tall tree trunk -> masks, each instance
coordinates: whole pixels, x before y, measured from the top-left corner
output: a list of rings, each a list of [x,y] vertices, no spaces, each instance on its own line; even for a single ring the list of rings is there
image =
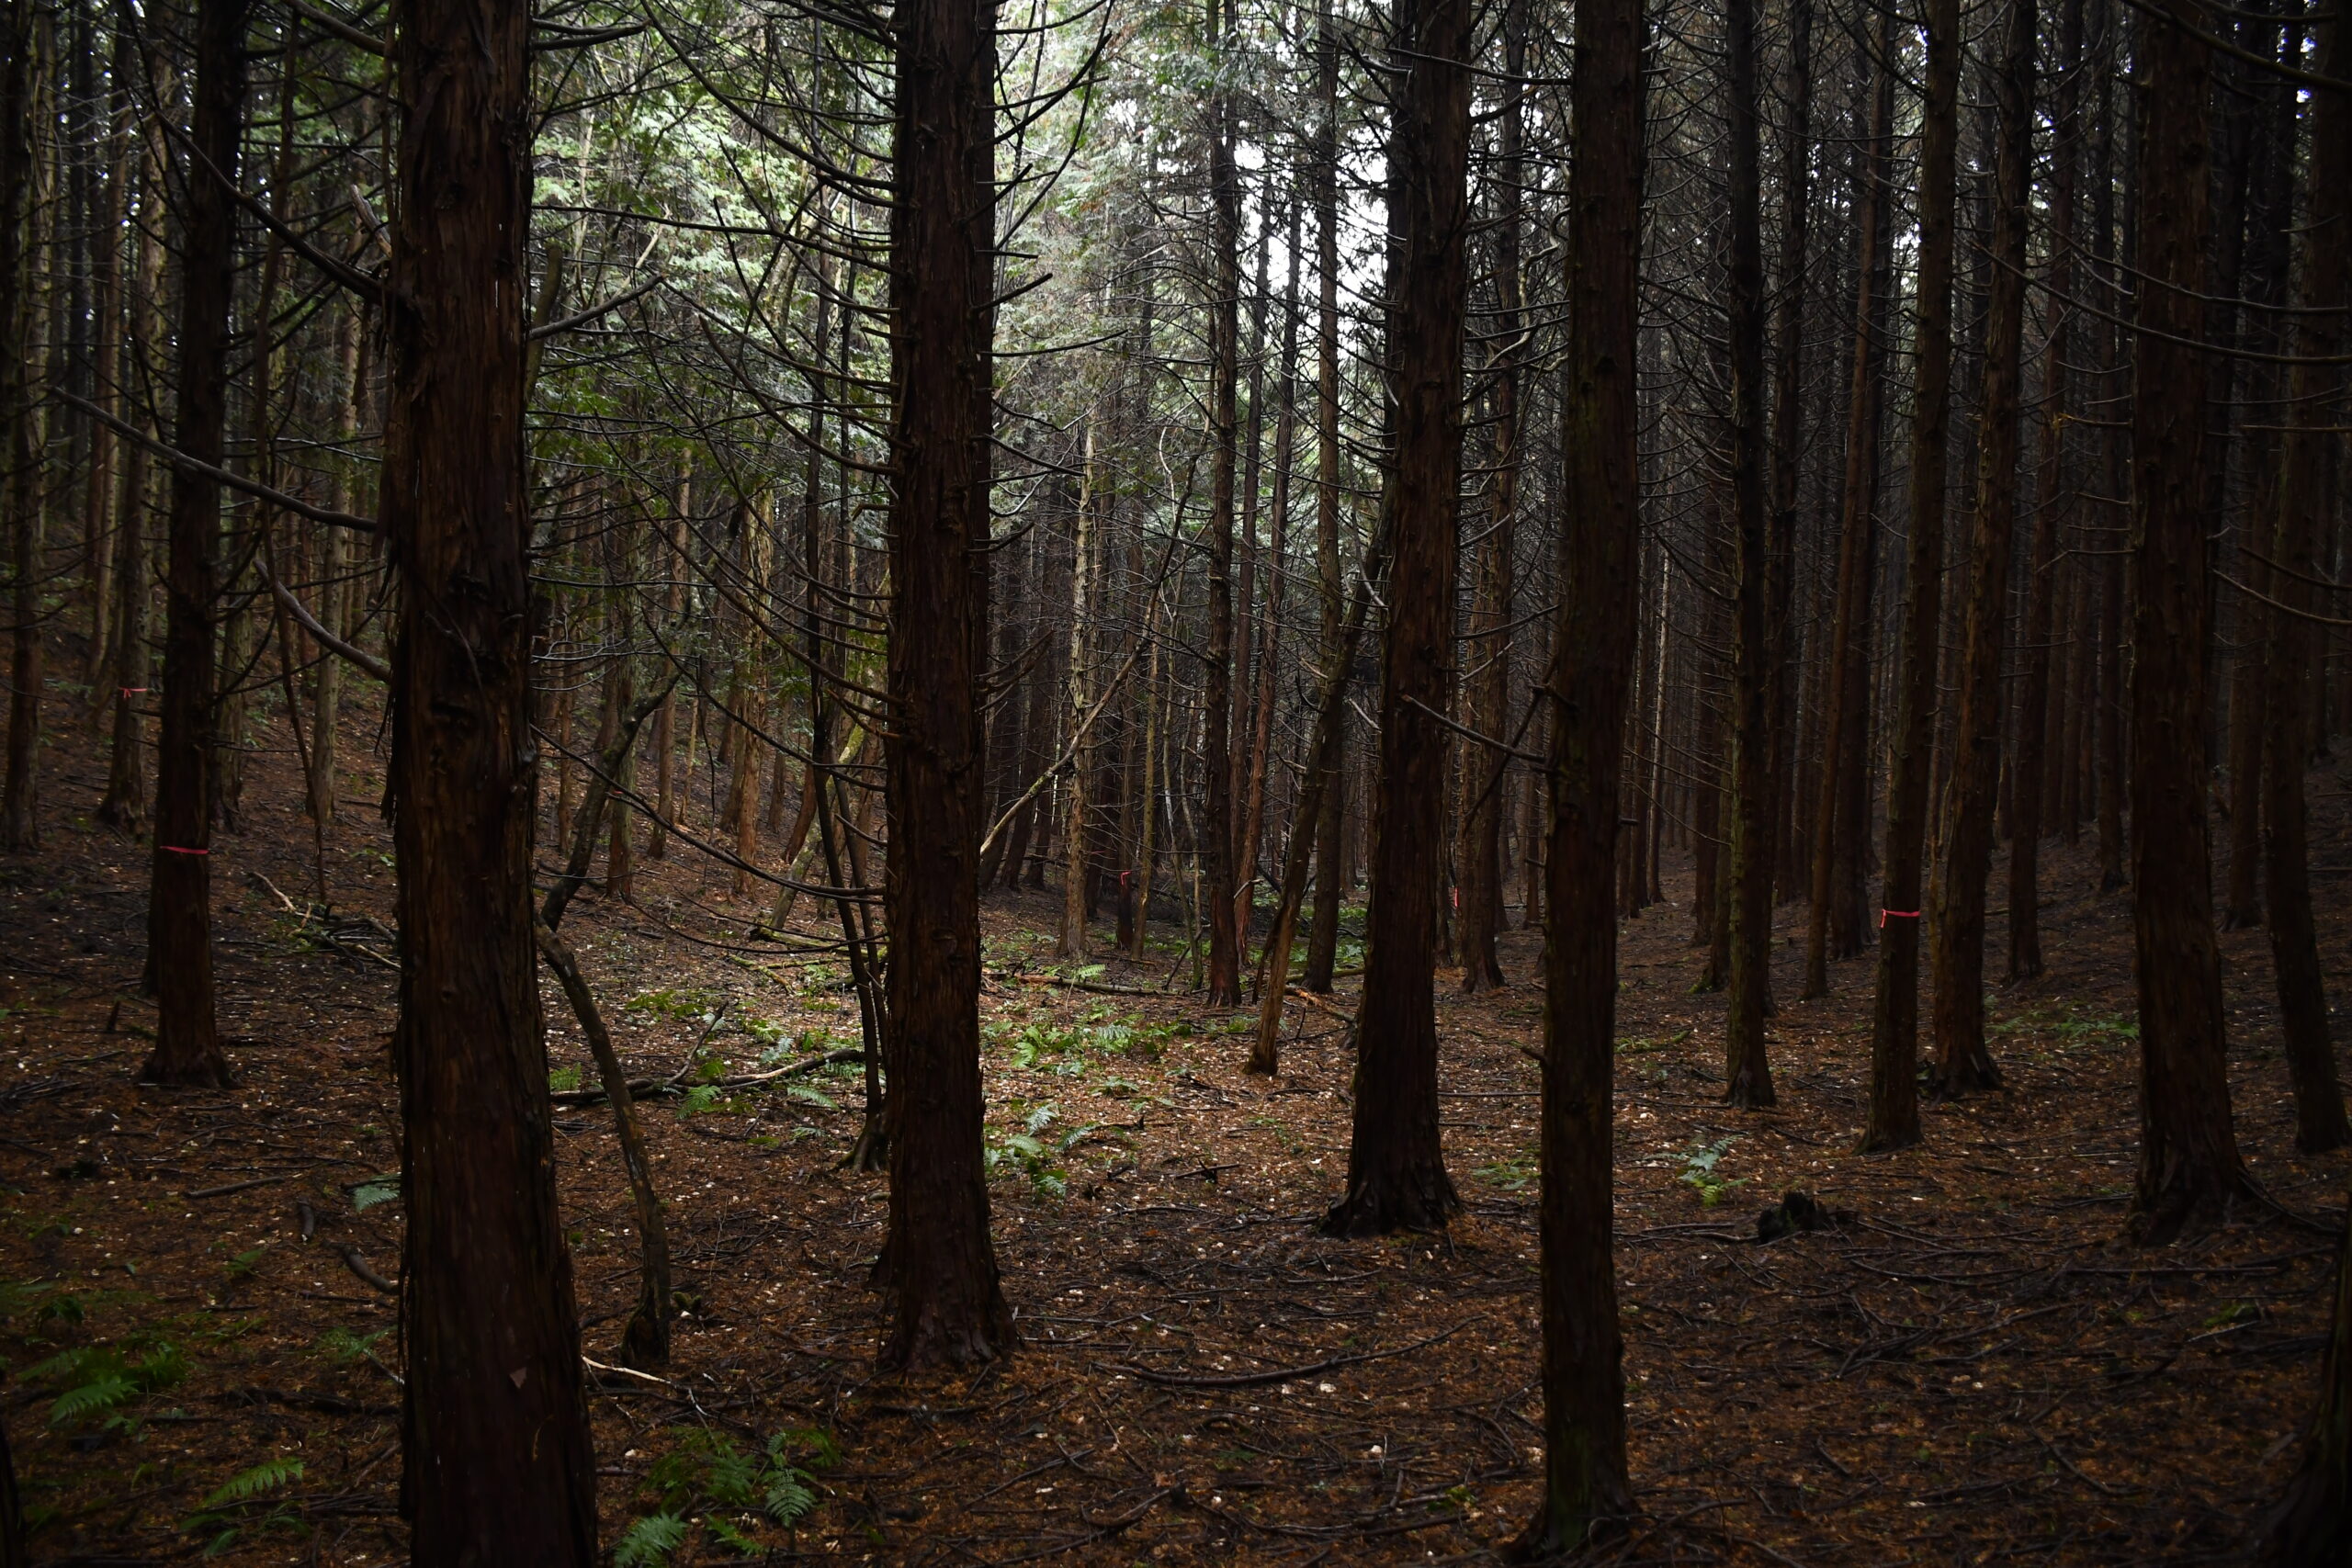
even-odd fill
[[[2248,1185],[2233,1131],[2225,1058],[2226,1036],[2207,834],[2208,667],[2212,609],[2205,505],[2204,363],[2195,344],[2202,327],[2210,174],[2208,44],[2179,28],[2152,18],[2137,36],[2149,113],[2139,127],[2136,385],[2132,419],[2134,607],[2131,802],[2141,1060],[2142,1149],[2131,1229],[2142,1242],[2158,1245],[2223,1205]],[[2199,0],[2174,0],[2173,17],[2201,28],[2209,19]]]
[[[988,644],[984,556],[989,533],[996,39],[992,8],[975,0],[896,0],[896,174],[891,216],[892,449],[898,475],[889,539],[890,611],[888,681],[892,710],[885,748],[888,829],[885,908],[892,952],[887,976],[890,1181],[888,1237],[879,1269],[891,1296],[892,1320],[880,1361],[892,1368],[990,1360],[1012,1350],[1016,1332],[1000,1287],[982,1163],[982,1092],[978,1060],[980,765],[982,740],[977,685]]]
[[[2098,852],[2102,893],[2125,886],[2127,850],[2123,817],[2126,697],[2124,692],[2123,636],[2127,586],[2122,550],[2112,550],[2101,558],[2098,719]],[[2123,271],[2129,250],[2117,247],[2115,216],[2116,113],[2109,84],[2115,47],[2111,39],[2104,52],[2109,65],[2099,75],[2101,134],[2095,148],[2094,204],[2098,257],[2110,297],[2120,297],[2126,287]],[[2130,397],[2132,389],[2122,335],[2115,322],[2102,323],[2107,397]],[[2105,492],[2120,507],[2131,483],[2127,445],[2120,432],[2109,432],[2103,445]],[[2111,13],[2107,30],[2117,28]]]
[[[1634,1506],[1627,1470],[1623,1353],[1613,1266],[1613,1080],[1615,1068],[1616,925],[1610,904],[1626,707],[1636,640],[1634,577],[1639,548],[1636,365],[1644,127],[1643,8],[1638,0],[1589,0],[1578,9],[1572,94],[1567,359],[1559,537],[1562,594],[1550,680],[1553,719],[1547,881],[1551,917],[1545,951],[1545,1047],[1542,1063],[1539,1296],[1543,1326],[1544,1491],[1537,1515],[1516,1541],[1516,1555],[1544,1561],[1617,1529]]]
[[[11,658],[4,781],[0,781],[0,851],[31,852],[40,843],[36,811],[40,702],[46,678],[40,595],[44,570],[46,506],[41,479],[41,413],[51,350],[47,290],[36,281],[49,271],[41,257],[44,203],[37,202],[38,164],[53,153],[43,130],[54,115],[51,96],[54,18],[49,9],[26,0],[11,0],[0,79],[0,325],[10,345],[0,363],[0,437],[5,439],[6,478],[0,494],[9,549]]]
[[[1295,200],[1287,205],[1286,265],[1269,538],[1261,619],[1257,637],[1256,687],[1243,807],[1243,829],[1238,859],[1240,870],[1235,902],[1238,927],[1246,941],[1255,907],[1255,886],[1265,825],[1269,765],[1278,691],[1277,658],[1287,572],[1284,569],[1295,430],[1299,211]]]
[[[2279,609],[2271,615],[2266,680],[2264,873],[2281,1028],[2297,1107],[2297,1148],[2308,1155],[2352,1142],[2335,1066],[2310,892],[2304,771],[2313,739],[2312,626],[2305,617],[2316,607],[2313,583],[2322,578],[2321,539],[2339,467],[2342,371],[2318,361],[2342,352],[2341,317],[2352,270],[2352,96],[2323,89],[2314,95],[2312,140],[2301,247],[2300,362],[2293,368],[2278,512],[2267,553],[2276,569],[2268,577]],[[2324,23],[2327,75],[2340,80],[2352,65],[2352,28],[2331,19]]]
[[[1775,653],[1772,633],[1772,547],[1766,467],[1765,305],[1760,220],[1760,145],[1755,0],[1726,0],[1725,27],[1730,207],[1726,307],[1730,376],[1730,468],[1736,576],[1729,842],[1729,957],[1724,1053],[1725,1097],[1734,1107],[1758,1108],[1775,1103],[1766,1046],[1774,868],[1772,734]]]
[[[2040,471],[2024,636],[2025,666],[2012,761],[2014,782],[2008,891],[2008,976],[2012,981],[2037,977],[2043,968],[2039,916],[2039,847],[2046,827],[2043,809],[2052,795],[2045,770],[2070,766],[2068,755],[2049,746],[2057,604],[2062,585],[2059,547],[2075,507],[2066,463],[2070,357],[2075,345],[2072,327],[2076,177],[2080,156],[2079,74],[2084,32],[2084,0],[2064,0],[2059,58],[2052,73],[2057,91],[2049,191],[2052,318],[2043,355]]]
[[[1317,565],[1320,625],[1318,645],[1327,672],[1340,655],[1342,601],[1339,530],[1340,490],[1338,151],[1338,50],[1330,0],[1318,0],[1316,50],[1317,112],[1309,175],[1317,224],[1318,310],[1317,342]],[[1302,989],[1329,995],[1335,967],[1340,910],[1347,876],[1345,843],[1347,712],[1343,702],[1328,741],[1331,754],[1316,758],[1314,765],[1329,777],[1314,827],[1316,838],[1315,895]]]
[[[1896,679],[1873,1020],[1871,1087],[1861,1148],[1871,1150],[1909,1146],[1920,1140],[1916,1077],[1922,866],[1936,705],[1951,371],[1958,80],[1962,44],[1958,0],[1926,0],[1927,64],[1917,194],[1919,252],[1905,621]]]
[[[391,381],[379,514],[400,579],[402,622],[393,658],[391,758],[401,973],[394,1057],[401,1089],[407,1229],[403,1255],[403,1507],[418,1561],[592,1564],[595,1558],[594,1468],[584,1399],[571,1269],[556,1199],[547,1063],[531,908],[537,752],[530,735],[530,612],[524,320],[529,166],[513,127],[529,124],[529,8],[517,1],[401,0],[395,10],[395,70],[405,104],[387,321]]]
[[[1229,92],[1220,86],[1210,101],[1210,183],[1213,263],[1211,313],[1211,375],[1212,489],[1207,546],[1209,632],[1204,659],[1203,765],[1206,773],[1200,859],[1209,930],[1207,1004],[1214,1009],[1238,1006],[1240,998],[1240,935],[1234,918],[1234,802],[1230,718],[1234,682],[1235,619],[1232,587],[1238,447],[1238,311],[1241,193],[1235,161],[1237,107]],[[1207,0],[1209,47],[1228,62],[1238,37],[1234,0]]]
[[[1360,1235],[1440,1226],[1461,1204],[1443,1166],[1439,1125],[1432,953],[1436,936],[1448,750],[1443,720],[1452,698],[1462,391],[1467,285],[1470,0],[1400,0],[1392,22],[1397,85],[1389,152],[1392,256],[1402,271],[1389,280],[1390,358],[1396,389],[1394,468],[1384,504],[1392,546],[1364,982],[1354,1026],[1358,1055],[1347,1190],[1322,1222],[1327,1234]]]
[[[1090,593],[1092,580],[1093,513],[1098,504],[1099,477],[1095,423],[1090,419],[1085,432],[1081,491],[1075,512],[1074,556],[1068,635],[1065,737],[1073,752],[1065,784],[1065,840],[1064,903],[1057,951],[1060,956],[1082,958],[1087,954],[1087,882],[1090,867],[1086,853],[1089,771],[1079,736],[1092,697],[1089,685]]]
[[[151,682],[147,616],[153,594],[148,542],[151,468],[149,446],[134,439],[125,444],[116,518],[114,718],[109,748],[107,785],[96,812],[99,820],[126,836],[136,837],[146,826],[147,782],[144,751],[144,716]],[[161,303],[164,188],[156,132],[142,128],[141,216],[135,245],[129,325],[122,348],[120,381],[124,387],[148,384],[163,327]],[[152,413],[142,412],[137,423],[151,439],[157,434]]]
[[[220,485],[187,466],[175,468],[171,486],[162,730],[158,750],[155,836],[151,880],[149,972],[159,1000],[157,1043],[141,1076],[160,1082],[220,1086],[232,1081],[215,1021],[210,927],[210,811],[208,760],[214,721],[214,555],[220,522]],[[227,344],[234,267],[234,220],[229,183],[236,179],[243,108],[245,0],[205,0],[199,7],[191,137],[195,156],[187,182],[174,446],[195,462],[219,468],[225,446]]]
[[[1479,549],[1469,649],[1476,670],[1469,728],[1508,741],[1511,668],[1510,647],[1521,454],[1521,278],[1520,275],[1525,163],[1523,152],[1527,0],[1510,0],[1503,17],[1505,76],[1496,171],[1495,268],[1498,306],[1493,333],[1500,346],[1489,369],[1494,378],[1491,519]],[[1460,951],[1464,991],[1476,992],[1505,984],[1495,943],[1504,922],[1502,829],[1509,800],[1501,785],[1510,753],[1498,747],[1478,746],[1464,752],[1464,786],[1472,808],[1463,834]]]
[[[1891,12],[1879,21],[1872,66],[1868,143],[1859,156],[1856,203],[1856,295],[1838,550],[1838,574],[1811,863],[1804,998],[1826,996],[1828,960],[1858,956],[1868,938],[1861,917],[1865,850],[1870,831],[1869,744],[1872,671],[1870,658],[1877,561],[1877,499],[1883,408],[1883,341],[1894,276],[1888,141],[1893,133],[1894,37]]]
[[[1768,640],[1770,650],[1770,827],[1776,860],[1774,885],[1780,901],[1785,901],[1797,880],[1794,780],[1799,776],[1797,646],[1792,617],[1802,454],[1807,253],[1811,200],[1813,65],[1813,0],[1786,0],[1787,52],[1784,81],[1788,117],[1781,134],[1780,278],[1775,317],[1770,519],[1768,537]]]
[[[1997,127],[1982,399],[1978,421],[1976,498],[1962,650],[1957,671],[1955,751],[1947,788],[1939,863],[1927,906],[1934,992],[1931,1027],[1937,1056],[1930,1074],[1939,1094],[1951,1095],[1998,1087],[2000,1077],[1984,1042],[1984,970],[1987,897],[2001,759],[2002,660],[2007,625],[2018,495],[2027,235],[2030,190],[2032,107],[2038,20],[2036,0],[2009,0],[2007,36],[1996,84]]]

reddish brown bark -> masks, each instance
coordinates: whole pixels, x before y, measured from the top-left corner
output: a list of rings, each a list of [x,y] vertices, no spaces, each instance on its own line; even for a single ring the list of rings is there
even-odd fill
[[[1463,362],[1467,287],[1470,0],[1401,0],[1392,26],[1400,82],[1389,149],[1392,221],[1402,233],[1389,289],[1396,454],[1385,506],[1392,549],[1364,983],[1355,1025],[1359,1057],[1347,1189],[1322,1223],[1327,1233],[1358,1235],[1442,1225],[1461,1205],[1443,1165],[1438,1120],[1436,1032],[1431,960],[1439,930],[1438,874],[1442,852],[1453,664]]]
[[[996,57],[993,9],[977,0],[898,0],[892,24],[898,42],[896,186],[891,211],[892,446],[898,470],[889,540],[891,630],[888,672],[893,722],[885,744],[888,829],[885,907],[892,950],[887,976],[890,1195],[888,1235],[879,1272],[890,1294],[891,1324],[880,1359],[890,1368],[983,1361],[1009,1353],[1016,1340],[993,1257],[982,1156],[982,1100],[978,1056],[979,934],[978,897],[982,742],[978,682],[988,645],[984,555],[989,531],[994,204],[992,82]]]
[[[1553,708],[1544,1051],[1542,1067],[1539,1295],[1543,1320],[1544,1495],[1536,1515],[1515,1543],[1517,1556],[1544,1562],[1616,1529],[1634,1506],[1627,1472],[1623,1348],[1614,1282],[1612,1168],[1617,927],[1611,903],[1626,707],[1634,651],[1639,481],[1635,370],[1643,147],[1643,11],[1638,0],[1586,0],[1578,11],[1572,107],[1571,238],[1560,543],[1563,589],[1550,682]]]
[[[2136,385],[2132,418],[2134,615],[2130,792],[2141,1059],[2142,1149],[2130,1225],[2140,1241],[2158,1244],[2222,1209],[2248,1185],[2233,1134],[2226,1066],[2226,1034],[2208,845],[2208,660],[2212,609],[2205,508],[2205,367],[2195,342],[2202,327],[2211,155],[2208,131],[2209,47],[2182,28],[2152,18],[2137,45],[2149,103],[2165,106],[2140,122]],[[2201,28],[2208,19],[2197,0],[2171,0],[2171,16]]]
[[[518,0],[407,0],[395,10],[395,67],[405,104],[387,324],[390,388],[379,514],[391,548],[404,613],[392,662],[392,758],[401,976],[394,1050],[403,1115],[404,1508],[418,1562],[592,1563],[595,1557],[594,1469],[584,1402],[571,1267],[556,1201],[547,1061],[530,902],[537,756],[531,734],[524,309],[528,225],[529,8]]]

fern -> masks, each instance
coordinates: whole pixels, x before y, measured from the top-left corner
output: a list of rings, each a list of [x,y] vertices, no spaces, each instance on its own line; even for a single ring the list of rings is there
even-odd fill
[[[265,1494],[278,1490],[302,1478],[304,1472],[303,1461],[287,1456],[277,1456],[265,1461],[233,1476],[206,1498],[202,1506],[206,1511],[251,1501]]]
[[[125,1404],[138,1394],[139,1389],[127,1376],[107,1374],[67,1390],[53,1404],[50,1418],[50,1426],[63,1426]]]
[[[808,1483],[808,1478],[799,1470],[786,1466],[780,1466],[769,1472],[763,1502],[766,1514],[778,1524],[789,1527],[816,1508],[817,1495]]]
[[[627,1530],[614,1548],[614,1568],[662,1568],[671,1555],[683,1542],[688,1527],[684,1517],[676,1513],[660,1513],[638,1519]]]
[[[768,1550],[765,1545],[718,1516],[707,1516],[703,1521],[704,1529],[716,1542],[747,1557],[764,1556]]]

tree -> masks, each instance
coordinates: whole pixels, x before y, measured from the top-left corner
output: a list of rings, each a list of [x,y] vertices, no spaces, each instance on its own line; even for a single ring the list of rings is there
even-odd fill
[[[1211,1007],[1236,1007],[1240,1001],[1241,934],[1234,908],[1235,810],[1231,727],[1234,682],[1235,615],[1232,583],[1238,431],[1237,406],[1239,354],[1238,300],[1241,193],[1235,160],[1236,107],[1224,73],[1231,68],[1238,0],[1224,0],[1221,32],[1218,0],[1207,0],[1207,29],[1220,80],[1209,96],[1212,273],[1210,309],[1212,484],[1207,543],[1209,630],[1204,660],[1203,766],[1205,772],[1201,894],[1209,916],[1208,1001]]]
[[[537,778],[531,720],[525,301],[530,161],[515,128],[530,124],[530,10],[521,0],[402,0],[394,14],[394,66],[402,102],[391,278],[384,296],[390,378],[379,521],[390,544],[404,609],[391,666],[391,762],[401,968],[394,1058],[401,1093],[406,1236],[402,1259],[404,1508],[417,1561],[591,1563],[596,1559],[594,1480],[569,1252],[556,1202],[547,1061],[530,902]]]
[[[1735,1106],[1760,1109],[1775,1102],[1766,1050],[1774,863],[1771,741],[1774,650],[1771,631],[1771,566],[1766,464],[1765,306],[1760,220],[1761,187],[1755,0],[1728,0],[1725,10],[1726,96],[1729,124],[1729,271],[1726,304],[1730,393],[1730,483],[1736,568],[1729,855],[1729,954],[1724,1067],[1727,1100]]]
[[[161,1082],[220,1088],[232,1079],[217,1032],[210,944],[211,800],[209,784],[215,696],[214,556],[220,527],[220,486],[212,476],[224,456],[230,311],[235,274],[233,192],[243,116],[245,0],[202,0],[197,14],[197,55],[187,164],[174,446],[186,460],[174,466],[170,489],[163,693],[150,896],[148,975],[158,1001],[157,1043],[140,1076]]]
[[[1898,655],[1872,1031],[1871,1089],[1861,1146],[1865,1151],[1908,1146],[1920,1141],[1916,1078],[1921,873],[1936,701],[1950,412],[1960,25],[1958,0],[1926,0],[1927,62],[1917,192],[1918,266],[1905,623]]]
[[[1339,48],[1332,23],[1331,0],[1318,0],[1315,51],[1317,109],[1307,175],[1316,214],[1317,288],[1317,572],[1320,654],[1328,672],[1340,655],[1342,597],[1340,550],[1340,434],[1338,154]],[[1313,765],[1327,781],[1314,821],[1316,880],[1304,989],[1329,994],[1335,963],[1344,867],[1346,709],[1341,704]]]
[[[2352,1557],[2352,1225],[2348,1225],[2338,1247],[2330,1334],[2321,1367],[2319,1404],[2305,1433],[2300,1462],[2281,1499],[2267,1519],[2256,1560],[2261,1568],[2335,1568]]]
[[[1848,414],[1838,535],[1838,570],[1812,856],[1804,998],[1826,996],[1828,960],[1858,956],[1865,945],[1863,861],[1870,829],[1869,747],[1871,680],[1869,654],[1877,565],[1877,499],[1884,398],[1884,340],[1894,287],[1893,212],[1887,166],[1894,110],[1893,17],[1883,12],[1872,55],[1869,141],[1859,156],[1855,213],[1856,292]]]
[[[2279,503],[2268,551],[2277,609],[2270,616],[2264,743],[2264,876],[2280,1023],[2297,1107],[2297,1148],[2310,1155],[2351,1142],[2330,1035],[2324,976],[2312,917],[2304,772],[2314,737],[2312,615],[2323,571],[2322,541],[2340,465],[2341,369],[2324,361],[2342,351],[2341,310],[2352,271],[2352,103],[2341,90],[2315,92],[2305,218],[2301,232],[2301,338],[2289,403],[2290,425],[2282,445]],[[2352,29],[2325,21],[2325,74],[2340,80],[2352,66]]]
[[[1521,1558],[1544,1559],[1582,1545],[1630,1512],[1622,1343],[1613,1272],[1614,1014],[1618,985],[1612,885],[1626,706],[1637,637],[1635,577],[1639,536],[1636,357],[1645,134],[1642,0],[1589,0],[1578,10],[1570,127],[1577,152],[1569,177],[1568,334],[1559,530],[1562,590],[1552,671],[1551,814],[1545,870],[1549,907],[1539,1154],[1544,1466],[1543,1502],[1515,1545]]]
[[[1012,1350],[1016,1334],[1000,1287],[982,1163],[982,1101],[978,1053],[981,718],[977,684],[988,644],[984,557],[989,532],[994,227],[994,9],[983,0],[897,0],[896,178],[890,221],[891,446],[897,470],[889,532],[890,619],[887,677],[893,720],[885,740],[888,834],[884,908],[892,942],[887,976],[890,1187],[888,1238],[876,1272],[892,1297],[892,1321],[881,1359],[893,1368],[990,1360]]]
[[[1978,430],[1976,500],[1962,656],[1959,661],[1955,743],[1944,806],[1943,858],[1927,902],[1934,991],[1932,1030],[1937,1057],[1931,1075],[1939,1093],[1997,1088],[2000,1077],[1985,1045],[1984,992],[1986,905],[2000,770],[2001,667],[2008,612],[2010,566],[2017,514],[2027,238],[2030,179],[2034,60],[2038,18],[2034,0],[2009,0],[2007,37],[1996,81],[1996,141],[1990,278]]]
[[[1524,204],[1524,86],[1528,26],[1527,0],[1510,0],[1503,17],[1505,83],[1495,181],[1496,351],[1489,369],[1494,378],[1490,521],[1477,557],[1471,649],[1479,673],[1474,682],[1470,727],[1501,741],[1509,721],[1511,668],[1510,643],[1521,449],[1521,375],[1522,317],[1521,238]],[[1500,784],[1510,750],[1498,744],[1479,746],[1465,752],[1463,786],[1471,798],[1462,844],[1460,951],[1464,990],[1476,992],[1505,984],[1494,946],[1504,918],[1501,831],[1506,802]]]
[[[2134,929],[2140,1029],[2142,1147],[2130,1228],[2143,1243],[2162,1244],[2248,1187],[2234,1137],[2225,1062],[2226,1035],[2207,833],[2208,652],[2211,631],[2211,559],[2205,513],[2205,370],[2196,341],[2202,323],[2210,173],[2208,45],[2189,29],[2205,26],[2199,0],[2171,0],[2170,9],[2149,19],[2138,40],[2149,103],[2165,106],[2140,122],[2135,379],[2132,430],[2133,639],[2130,781]]]
[[[1442,1225],[1461,1205],[1443,1165],[1439,1123],[1432,954],[1436,947],[1451,690],[1461,452],[1461,391],[1467,298],[1470,0],[1400,0],[1392,23],[1398,81],[1389,143],[1392,254],[1402,271],[1390,280],[1391,366],[1395,387],[1393,468],[1383,501],[1391,551],[1364,983],[1355,1023],[1357,1087],[1346,1191],[1322,1223],[1328,1233],[1360,1235]]]

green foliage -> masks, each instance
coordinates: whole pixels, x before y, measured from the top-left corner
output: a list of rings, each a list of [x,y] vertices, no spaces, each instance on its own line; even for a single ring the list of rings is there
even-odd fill
[[[1506,1155],[1490,1164],[1476,1168],[1474,1173],[1496,1186],[1509,1191],[1523,1190],[1534,1183],[1539,1173],[1537,1162],[1532,1155]]]
[[[625,1003],[625,1010],[647,1013],[681,1021],[692,1021],[707,1026],[716,1022],[725,999],[715,990],[698,987],[664,988],[648,989],[632,997]]]
[[[182,1526],[188,1533],[210,1536],[201,1554],[208,1559],[222,1554],[247,1534],[268,1530],[304,1531],[301,1517],[290,1501],[276,1495],[304,1476],[304,1461],[290,1456],[277,1456],[244,1470],[213,1491]]]
[[[379,1204],[397,1201],[401,1198],[400,1173],[384,1173],[353,1188],[351,1199],[355,1213],[362,1213]]]
[[[1616,1053],[1620,1055],[1644,1055],[1662,1052],[1692,1037],[1693,1030],[1688,1026],[1675,1032],[1653,1036],[1623,1038],[1615,1043]]]
[[[689,1088],[676,1114],[680,1120],[711,1114],[744,1114],[751,1109],[747,1102],[739,1098],[728,1096],[715,1084],[700,1083]]]
[[[350,1364],[368,1356],[374,1344],[384,1337],[387,1330],[379,1330],[363,1337],[354,1335],[341,1327],[329,1328],[313,1342],[316,1352],[338,1363]]]
[[[673,1446],[652,1463],[645,1481],[659,1495],[657,1510],[634,1522],[615,1550],[615,1564],[663,1565],[684,1541],[690,1520],[697,1519],[713,1541],[742,1555],[760,1555],[770,1550],[735,1521],[759,1516],[788,1529],[815,1510],[820,1500],[810,1472],[838,1461],[841,1450],[829,1434],[814,1427],[779,1432],[758,1452],[747,1453],[724,1434],[699,1427],[675,1427]]]
[[[118,1408],[185,1380],[189,1368],[184,1354],[173,1341],[150,1334],[132,1335],[119,1347],[95,1346],[68,1349],[25,1369],[26,1380],[47,1382],[60,1391],[51,1407],[49,1422],[51,1427],[69,1427]]]
[[[1740,1134],[1726,1134],[1712,1144],[1696,1139],[1681,1156],[1684,1168],[1677,1179],[1697,1190],[1703,1206],[1711,1208],[1718,1205],[1726,1195],[1746,1185],[1749,1178],[1726,1179],[1716,1174],[1720,1161],[1732,1145],[1740,1140]]]
[[[634,1520],[616,1544],[613,1552],[614,1568],[661,1568],[685,1538],[688,1524],[682,1516],[673,1513],[658,1513]]]
[[[562,1093],[575,1092],[582,1087],[582,1077],[581,1069],[577,1066],[568,1066],[549,1071],[548,1087],[552,1092]]]

